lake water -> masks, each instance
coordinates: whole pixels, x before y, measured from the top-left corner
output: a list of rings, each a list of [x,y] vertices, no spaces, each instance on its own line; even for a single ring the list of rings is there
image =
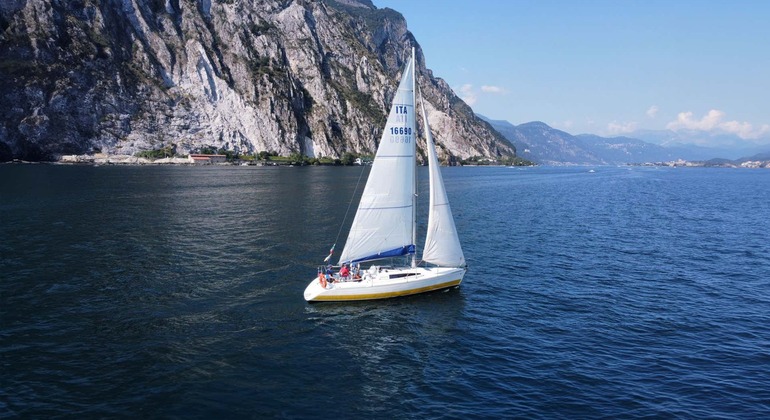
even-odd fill
[[[444,168],[444,175],[469,269],[461,288],[387,301],[337,304],[307,304],[301,294],[338,234],[362,168],[304,167],[152,167],[0,165],[0,417],[65,417],[494,418],[767,418],[770,414],[770,170],[678,168],[523,168]]]

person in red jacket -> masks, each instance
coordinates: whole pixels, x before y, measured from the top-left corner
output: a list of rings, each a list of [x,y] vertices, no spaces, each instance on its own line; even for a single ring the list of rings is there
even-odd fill
[[[348,278],[350,274],[349,268],[347,263],[343,263],[343,265],[339,273],[341,280],[344,281],[348,280]]]

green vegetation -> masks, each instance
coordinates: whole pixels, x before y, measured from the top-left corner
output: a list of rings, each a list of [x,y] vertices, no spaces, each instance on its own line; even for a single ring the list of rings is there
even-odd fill
[[[259,160],[269,160],[271,156],[277,156],[277,154],[276,152],[272,152],[262,151],[258,153],[258,156]]]
[[[372,121],[372,125],[381,126],[385,123],[387,116],[386,112],[376,103],[371,95],[362,92],[355,88],[356,84],[355,74],[348,69],[341,66],[336,66],[336,70],[339,72],[344,83],[333,80],[329,80],[329,84],[332,86],[333,90],[339,93],[345,101],[341,102],[345,115],[348,111],[347,106],[348,102],[365,116]]]
[[[240,153],[235,151],[227,150],[223,149],[219,149],[216,154],[225,155],[228,162],[232,162],[236,160],[240,159]]]
[[[172,157],[176,156],[176,145],[172,144],[159,149],[150,150],[138,152],[134,155],[137,157],[151,159],[156,159]]]
[[[526,159],[519,157],[515,157],[511,158],[505,158],[501,160],[502,164],[503,164],[507,166],[535,166],[535,163]]]
[[[311,158],[295,152],[287,156],[280,156],[276,151],[262,151],[250,154],[244,154],[231,150],[209,146],[205,146],[191,153],[225,155],[227,161],[233,163],[242,162],[259,163],[273,165],[290,165],[299,166],[314,165],[337,166],[351,166],[356,164],[356,160],[360,158],[365,164],[369,164],[374,160],[374,155],[361,155],[350,152],[344,152],[340,158],[329,157]],[[454,158],[450,159],[449,165],[457,163],[461,165],[484,166],[533,166],[534,162],[518,157],[505,157],[494,159],[481,156],[475,156],[460,160]],[[175,143],[158,149],[137,152],[134,156],[151,160],[178,156]]]
[[[351,153],[347,152],[345,152],[340,160],[342,165],[349,166],[354,164],[357,156]]]
[[[494,166],[498,165],[505,166],[534,166],[534,163],[525,159],[518,157],[503,157],[495,159],[488,158],[480,156],[473,156],[469,158],[460,160],[460,164],[463,165],[490,166]]]
[[[245,60],[248,67],[252,74],[258,77],[262,75],[267,74],[273,77],[277,76],[281,73],[273,69],[270,58],[265,56],[262,56],[251,59],[247,59]]]
[[[315,165],[319,164],[317,159],[308,157],[295,152],[288,156],[282,156],[272,155],[268,156],[267,161],[274,163],[272,164],[293,165],[303,166],[306,165]]]
[[[288,156],[280,156],[275,152],[271,152],[261,151],[254,157],[259,160],[266,163],[278,165],[295,165],[299,166],[312,165],[345,166],[349,166],[354,165],[356,160],[360,157],[365,161],[371,161],[371,156],[360,156],[354,153],[348,152],[343,153],[341,158],[326,157],[314,158],[308,157],[296,152]]]

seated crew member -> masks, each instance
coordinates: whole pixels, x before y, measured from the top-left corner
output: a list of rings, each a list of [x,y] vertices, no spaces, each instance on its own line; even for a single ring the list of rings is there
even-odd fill
[[[342,281],[346,281],[348,278],[350,274],[349,268],[347,263],[343,263],[343,265],[339,273],[340,277]]]

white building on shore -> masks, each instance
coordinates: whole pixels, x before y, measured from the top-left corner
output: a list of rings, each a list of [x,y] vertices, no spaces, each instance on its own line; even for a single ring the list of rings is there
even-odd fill
[[[209,164],[226,163],[226,155],[214,154],[190,154],[188,158],[190,163],[199,164]]]

